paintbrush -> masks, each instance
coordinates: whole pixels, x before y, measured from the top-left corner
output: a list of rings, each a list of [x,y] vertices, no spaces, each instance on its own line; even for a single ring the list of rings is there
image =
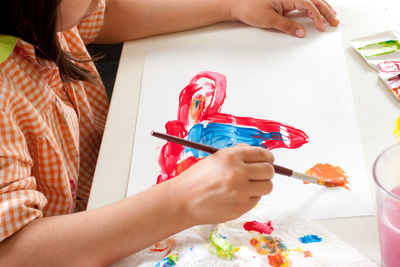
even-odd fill
[[[317,178],[303,173],[293,171],[293,170],[274,164],[275,173],[286,176],[298,179],[307,182],[321,185],[329,187],[341,186],[343,185],[333,181],[329,180],[328,181]],[[195,142],[178,137],[153,131],[151,133],[152,136],[156,137],[172,142],[185,146],[212,154],[220,150],[214,147]]]

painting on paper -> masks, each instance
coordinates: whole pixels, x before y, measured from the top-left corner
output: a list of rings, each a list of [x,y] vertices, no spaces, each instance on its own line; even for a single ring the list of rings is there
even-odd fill
[[[208,154],[152,137],[150,131],[163,132],[219,148],[228,147],[240,143],[263,147],[273,151],[276,164],[304,173],[336,175],[345,181],[345,187],[329,188],[317,185],[307,184],[293,178],[277,175],[273,178],[274,190],[262,199],[278,201],[310,219],[368,215],[372,213],[370,191],[366,173],[347,70],[336,66],[345,66],[343,52],[339,49],[340,37],[334,34],[328,34],[322,38],[312,41],[300,40],[296,49],[292,49],[291,39],[270,40],[269,45],[280,52],[264,49],[252,51],[224,47],[198,48],[194,54],[191,49],[172,49],[165,51],[152,51],[145,60],[128,191],[128,196],[174,177]],[[325,51],[320,47],[330,47],[329,55],[317,55]],[[312,70],[323,69],[324,71],[314,75]],[[305,55],[316,55],[305,59]]]

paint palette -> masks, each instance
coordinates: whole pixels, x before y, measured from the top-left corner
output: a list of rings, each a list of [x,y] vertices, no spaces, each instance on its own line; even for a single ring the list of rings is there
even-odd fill
[[[379,76],[395,96],[400,100],[400,44],[398,40],[399,38],[396,32],[390,31],[380,33],[352,40],[352,45],[361,56],[365,59],[367,63],[377,71]]]

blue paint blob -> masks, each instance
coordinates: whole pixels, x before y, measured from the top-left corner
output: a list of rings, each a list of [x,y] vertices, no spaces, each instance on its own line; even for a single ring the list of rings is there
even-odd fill
[[[322,240],[322,238],[316,235],[305,235],[307,236],[300,237],[299,240],[303,243],[305,244],[317,242],[321,242]]]
[[[155,265],[153,266],[156,267],[170,267],[175,266],[178,259],[178,256],[174,254],[172,254],[170,255],[159,262]]]
[[[258,146],[268,148],[263,142],[267,140],[276,140],[285,141],[290,139],[281,134],[280,132],[264,132],[255,128],[240,127],[234,125],[218,123],[209,123],[206,125],[200,124],[193,125],[188,134],[188,140],[189,140],[207,145],[220,149],[228,147],[234,146],[240,143],[244,143],[253,146]],[[192,148],[186,147],[184,151],[187,153],[191,152],[196,158],[202,158],[208,156],[209,154]]]

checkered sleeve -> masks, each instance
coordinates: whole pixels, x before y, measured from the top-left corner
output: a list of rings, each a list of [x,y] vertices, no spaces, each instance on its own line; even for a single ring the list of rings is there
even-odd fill
[[[4,111],[0,110],[0,242],[7,238],[27,224],[37,218],[42,217],[42,213],[41,209],[45,206],[47,201],[44,195],[36,190],[36,182],[35,178],[31,176],[32,159],[30,157],[25,138],[18,127],[13,121],[12,117]]]
[[[82,39],[86,45],[94,41],[101,29],[104,21],[104,14],[106,6],[105,4],[105,0],[100,0],[99,3],[98,9],[89,17],[81,21],[77,27]]]

